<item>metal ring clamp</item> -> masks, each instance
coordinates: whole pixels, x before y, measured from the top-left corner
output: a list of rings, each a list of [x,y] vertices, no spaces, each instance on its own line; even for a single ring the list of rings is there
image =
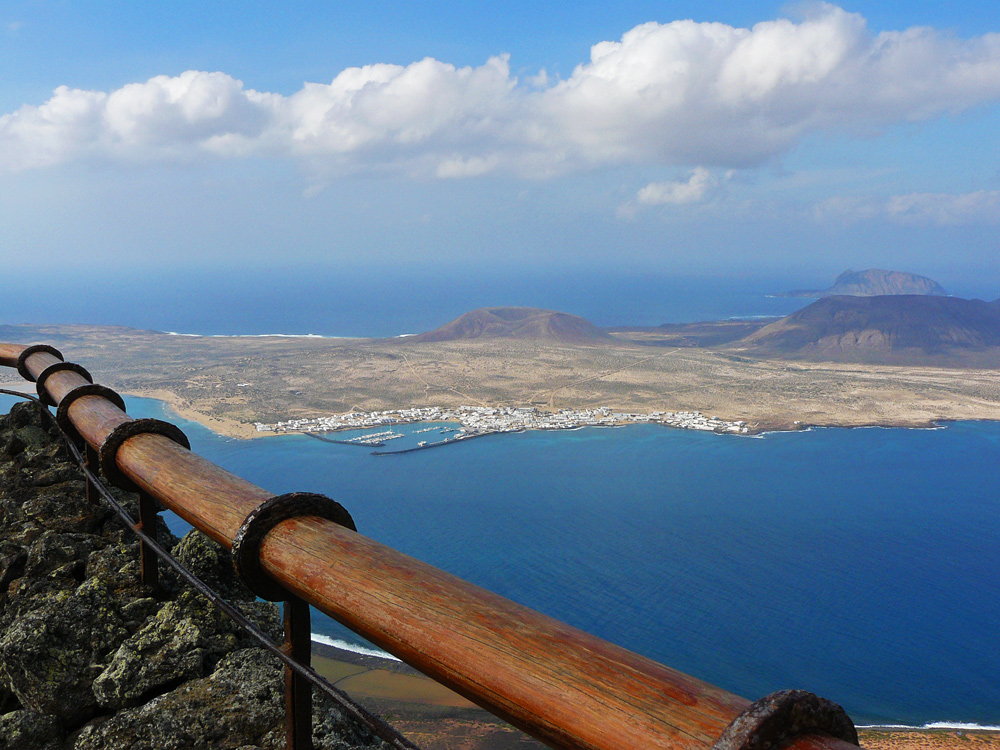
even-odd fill
[[[116,459],[118,450],[129,438],[142,434],[154,434],[163,435],[186,449],[190,449],[190,443],[182,431],[173,424],[158,419],[136,419],[124,422],[115,427],[103,442],[99,450],[99,457],[101,469],[108,481],[120,488],[129,491],[138,491],[136,485],[119,470]]]
[[[785,690],[773,693],[758,700],[732,721],[713,746],[713,750],[774,750],[791,738],[804,734],[818,733],[828,735],[855,745],[859,744],[858,734],[853,722],[842,707],[830,701],[803,690]]]
[[[123,398],[115,391],[103,385],[90,383],[75,388],[64,396],[57,407],[56,416],[57,423],[64,433],[71,437],[78,446],[84,443],[83,439],[69,418],[68,409],[80,397],[91,395],[99,396],[109,401],[124,412],[126,408]]]
[[[233,540],[232,551],[233,561],[237,574],[255,595],[270,601],[288,600],[291,595],[263,571],[260,564],[260,547],[267,534],[279,523],[292,518],[304,516],[318,516],[356,532],[356,527],[350,513],[335,501],[323,495],[311,493],[290,493],[269,498],[249,513]]]
[[[34,382],[35,378],[30,372],[27,367],[26,361],[29,356],[36,353],[48,353],[56,357],[61,360],[64,360],[62,353],[50,345],[42,344],[36,344],[26,347],[20,354],[17,360],[16,367],[19,374],[26,380],[30,382]]]
[[[55,363],[46,368],[39,374],[35,384],[37,393],[40,400],[45,404],[49,406],[57,406],[56,402],[49,394],[45,387],[45,383],[49,377],[57,372],[64,371],[75,372],[92,384],[93,379],[89,372],[82,366],[75,363],[62,361]]]

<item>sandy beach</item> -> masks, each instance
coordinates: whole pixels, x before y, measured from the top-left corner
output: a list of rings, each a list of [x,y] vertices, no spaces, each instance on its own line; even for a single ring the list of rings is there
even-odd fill
[[[871,750],[951,750],[955,748],[964,748],[968,750],[990,750],[1000,747],[1000,731],[984,730],[927,729],[923,730],[889,729],[861,729],[859,733],[862,746]]]
[[[276,433],[258,432],[252,424],[248,424],[228,417],[209,414],[194,408],[191,403],[171,391],[162,389],[128,389],[121,392],[124,397],[133,396],[143,398],[155,399],[164,402],[175,413],[181,418],[201,424],[219,435],[241,439],[250,439],[270,436]]]
[[[313,647],[313,667],[317,672],[371,710],[379,714],[424,750],[512,750],[541,749],[543,745],[457,694],[401,662],[357,653],[314,642]]]

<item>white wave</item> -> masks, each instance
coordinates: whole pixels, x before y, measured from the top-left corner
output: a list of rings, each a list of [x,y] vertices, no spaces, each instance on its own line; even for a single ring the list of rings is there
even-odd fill
[[[930,730],[934,729],[955,730],[978,731],[1000,731],[1000,725],[982,725],[974,723],[962,722],[936,721],[938,722],[931,722],[921,725],[887,724],[857,725],[857,729],[884,729],[907,730]]]
[[[380,649],[353,644],[339,639],[334,639],[324,635],[313,633],[310,636],[312,641],[333,647],[342,650],[369,656],[372,656],[395,661],[401,661],[400,659]]]
[[[196,334],[168,331],[164,331],[168,335],[176,336],[195,337],[220,338],[255,338],[270,337],[293,338],[312,338],[325,339],[330,338],[334,339],[347,338],[350,337],[329,336],[311,333],[307,334],[289,334],[279,333],[257,334]]]
[[[787,429],[766,430],[750,435],[740,435],[740,437],[746,437],[763,439],[771,435],[781,435],[795,433],[805,433],[812,432],[815,428],[812,426],[803,428],[795,427]]]

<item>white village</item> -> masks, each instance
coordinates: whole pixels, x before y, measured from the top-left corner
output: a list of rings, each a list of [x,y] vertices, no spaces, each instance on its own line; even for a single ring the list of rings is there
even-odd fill
[[[618,427],[630,424],[651,423],[672,427],[728,434],[747,434],[749,426],[742,420],[728,421],[691,411],[639,413],[614,412],[608,407],[578,410],[565,409],[554,412],[544,411],[534,407],[501,407],[461,406],[456,408],[426,407],[371,412],[357,411],[315,418],[292,419],[271,424],[255,423],[258,432],[288,433],[320,433],[382,427],[390,427],[387,431],[352,438],[352,442],[376,446],[401,435],[390,430],[393,425],[426,422],[457,422],[461,427],[444,429],[452,434],[446,443],[483,435],[538,430],[564,430],[588,427]],[[418,447],[431,447],[422,441]]]

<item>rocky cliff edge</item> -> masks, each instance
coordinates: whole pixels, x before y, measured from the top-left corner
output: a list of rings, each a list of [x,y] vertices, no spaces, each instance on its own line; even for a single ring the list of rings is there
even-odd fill
[[[0,418],[0,750],[200,750],[205,749],[276,750],[284,747],[283,677],[280,662],[256,644],[208,601],[181,583],[171,570],[161,565],[162,591],[158,594],[139,582],[138,542],[108,508],[86,502],[84,480],[55,429],[48,426],[35,403],[22,403]],[[178,541],[160,521],[159,539],[173,554],[275,638],[281,638],[277,605],[258,601],[233,575],[228,553],[196,531]],[[366,730],[343,717],[333,706],[314,702],[314,743],[317,750],[344,750],[382,746]],[[115,491],[125,506],[135,511],[136,497]]]

